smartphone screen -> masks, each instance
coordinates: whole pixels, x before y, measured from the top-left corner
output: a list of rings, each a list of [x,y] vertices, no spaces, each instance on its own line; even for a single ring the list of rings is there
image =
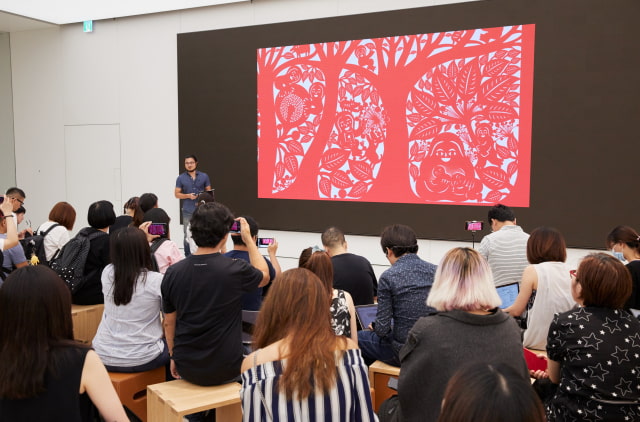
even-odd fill
[[[274,238],[258,238],[257,243],[258,247],[263,248],[265,248],[274,243]]]
[[[234,221],[230,229],[230,232],[235,233],[240,233],[241,229],[240,226],[241,226],[239,221]]]
[[[149,225],[148,230],[149,234],[153,235],[166,236],[167,232],[166,227],[167,227],[166,223],[153,223]]]
[[[482,230],[483,226],[483,222],[479,221],[468,221],[470,222],[466,222],[466,230],[471,231],[478,231]]]

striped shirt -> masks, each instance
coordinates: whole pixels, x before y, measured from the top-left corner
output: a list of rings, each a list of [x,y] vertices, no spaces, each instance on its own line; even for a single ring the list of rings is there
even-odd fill
[[[526,251],[529,234],[525,233],[520,226],[514,225],[504,225],[499,230],[484,237],[481,242],[478,251],[483,256],[487,259],[492,271],[494,282],[496,286],[500,286],[521,281],[523,272],[528,263]]]
[[[368,370],[358,348],[336,352],[336,385],[327,393],[318,392],[302,400],[287,400],[284,394],[278,391],[278,383],[286,360],[267,362],[258,365],[242,373],[242,388],[240,392],[243,411],[243,422],[297,421],[356,422],[378,421],[377,417],[373,411],[368,378]],[[268,413],[263,404],[262,396],[268,408]]]

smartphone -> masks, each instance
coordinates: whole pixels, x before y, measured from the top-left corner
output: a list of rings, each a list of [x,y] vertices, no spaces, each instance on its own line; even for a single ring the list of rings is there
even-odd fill
[[[258,238],[257,241],[257,246],[260,248],[266,248],[270,245],[274,243],[274,238]]]
[[[235,220],[231,226],[230,231],[232,233],[240,233],[241,231],[241,226],[240,221],[236,220]]]
[[[484,222],[480,221],[466,221],[465,224],[465,230],[470,231],[479,231],[483,230]]]
[[[167,235],[167,224],[165,223],[153,223],[149,225],[148,230],[149,234],[154,235],[158,235],[161,237],[166,237]]]

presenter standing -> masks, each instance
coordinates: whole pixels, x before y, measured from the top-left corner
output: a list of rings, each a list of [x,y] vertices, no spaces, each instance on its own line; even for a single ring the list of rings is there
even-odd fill
[[[185,256],[190,255],[190,249],[187,240],[187,227],[195,209],[196,199],[200,193],[211,190],[211,185],[209,177],[207,174],[196,170],[198,161],[195,155],[189,155],[185,157],[184,165],[186,171],[179,175],[176,181],[174,196],[179,199],[183,199],[181,211],[184,234],[184,250]]]

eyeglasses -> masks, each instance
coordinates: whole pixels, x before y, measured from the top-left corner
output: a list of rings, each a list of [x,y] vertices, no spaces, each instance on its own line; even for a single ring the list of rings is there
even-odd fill
[[[24,205],[24,201],[18,198],[14,197],[8,197],[11,198],[17,201],[22,205]]]

